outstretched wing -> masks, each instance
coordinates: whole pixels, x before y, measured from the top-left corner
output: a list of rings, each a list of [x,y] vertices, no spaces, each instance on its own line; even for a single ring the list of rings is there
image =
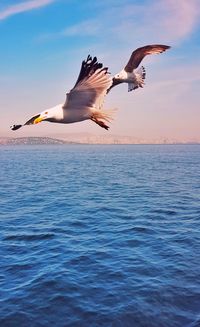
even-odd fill
[[[74,87],[67,95],[66,101],[63,107],[65,109],[83,109],[96,106],[98,110],[101,106],[101,102],[102,102],[107,90],[112,84],[112,78],[111,78],[107,67],[102,68],[102,64],[98,62],[96,57],[92,58],[92,57],[88,56],[87,60],[82,62],[82,64],[78,79]]]
[[[103,64],[97,62],[97,58],[96,57],[92,58],[89,54],[87,58],[87,59],[82,61],[82,63],[79,75],[77,80],[74,86],[74,87],[82,80],[89,75],[93,74],[91,73],[93,72],[99,68],[102,68],[103,66]]]
[[[153,45],[149,45],[142,47],[138,48],[134,51],[133,51],[129,60],[127,64],[124,69],[127,72],[131,72],[138,67],[140,63],[146,55],[153,54],[158,54],[163,52],[170,48],[170,46],[164,45],[155,44]]]

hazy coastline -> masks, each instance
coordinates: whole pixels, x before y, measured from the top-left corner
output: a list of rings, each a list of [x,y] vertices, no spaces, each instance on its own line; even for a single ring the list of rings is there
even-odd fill
[[[176,140],[160,139],[148,141],[149,140],[135,138],[130,136],[109,135],[107,136],[87,134],[85,135],[73,134],[75,135],[71,135],[56,137],[14,137],[16,138],[10,137],[0,137],[0,145],[40,145],[57,144],[61,145],[70,144],[200,144],[198,141],[192,141],[182,140],[184,141]]]

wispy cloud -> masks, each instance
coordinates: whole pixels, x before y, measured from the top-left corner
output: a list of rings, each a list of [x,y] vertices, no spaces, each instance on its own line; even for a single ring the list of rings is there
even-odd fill
[[[110,40],[113,42],[123,41],[127,44],[132,43],[132,38],[129,36],[133,35],[135,42],[143,43],[151,41],[176,43],[181,42],[189,36],[195,29],[199,22],[200,15],[199,0],[176,0],[162,0],[158,1],[154,0],[153,1],[140,4],[133,4],[129,3],[125,4],[119,3],[114,6],[99,9],[99,13],[95,18],[86,20],[70,26],[67,26],[60,31],[41,36],[41,39],[53,39],[65,37],[74,37],[95,36],[102,39],[106,35],[106,40]]]
[[[38,39],[39,41],[50,40],[66,37],[79,37],[92,36],[96,36],[102,29],[101,22],[97,19],[89,19],[68,27],[60,31],[52,33],[48,33],[41,35]]]
[[[184,40],[186,38],[194,31],[199,22],[200,13],[199,6],[199,2],[195,0],[188,1],[186,0],[178,0],[174,2],[173,0],[161,0],[158,5],[157,1],[152,8],[149,21],[147,20],[153,26],[155,30],[157,30],[158,35],[162,35],[168,39],[171,42],[175,41],[175,42]]]
[[[18,3],[14,5],[11,5],[0,11],[0,20],[3,20],[7,18],[16,14],[18,14],[35,9],[39,8],[40,7],[48,5],[56,1],[54,0],[33,0],[29,1],[26,1]]]
[[[70,36],[81,35],[83,30],[84,32],[84,35],[96,35],[99,31],[101,27],[101,25],[99,21],[95,19],[91,19],[86,21],[85,21],[78,24],[65,29],[65,30],[62,31],[62,35],[65,36]]]
[[[188,0],[178,0],[174,2],[174,0],[164,0],[156,1],[154,0],[148,3],[138,5],[128,4],[122,8],[118,7],[112,8],[112,15],[109,16],[117,17],[116,23],[113,24],[112,29],[116,37],[123,41],[128,42],[131,40],[130,33],[133,33],[135,40],[146,42],[152,41],[161,42],[180,43],[191,35],[198,25],[199,24],[200,12],[199,2],[196,0],[186,1]],[[119,20],[121,24],[117,24]]]

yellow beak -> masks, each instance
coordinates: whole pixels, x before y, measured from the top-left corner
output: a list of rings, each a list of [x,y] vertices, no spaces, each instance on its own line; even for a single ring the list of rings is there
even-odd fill
[[[33,124],[37,124],[41,122],[43,119],[42,117],[39,117],[35,119],[33,123]]]

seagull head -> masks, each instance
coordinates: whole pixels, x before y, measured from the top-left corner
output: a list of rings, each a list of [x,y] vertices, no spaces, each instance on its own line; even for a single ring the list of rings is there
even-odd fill
[[[34,119],[33,124],[37,124],[41,122],[49,119],[50,118],[49,111],[47,110],[42,112]]]
[[[123,80],[127,78],[127,74],[125,70],[123,70],[125,69],[121,70],[118,74],[114,75],[113,80],[116,81]]]
[[[37,124],[43,121],[56,122],[60,121],[63,117],[63,109],[61,104],[46,110],[42,112],[37,116],[35,118],[33,122],[33,124]]]

